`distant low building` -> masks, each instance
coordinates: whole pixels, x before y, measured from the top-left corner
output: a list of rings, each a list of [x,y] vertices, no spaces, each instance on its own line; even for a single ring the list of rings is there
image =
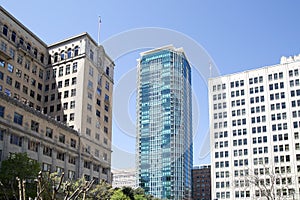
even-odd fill
[[[112,187],[115,188],[120,188],[125,186],[127,187],[136,188],[136,180],[135,169],[125,169],[121,170],[112,170],[113,177],[112,180]]]
[[[198,166],[193,168],[192,173],[192,199],[195,200],[211,200],[211,166],[209,165],[204,165],[202,166]]]

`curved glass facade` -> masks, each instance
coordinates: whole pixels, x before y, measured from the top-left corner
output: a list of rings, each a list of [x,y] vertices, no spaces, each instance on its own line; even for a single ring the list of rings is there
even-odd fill
[[[192,109],[191,86],[191,68],[182,50],[170,46],[163,48],[157,49],[143,53],[138,63],[138,80],[137,103],[137,148],[138,184],[148,193],[163,199],[185,199],[190,198],[191,192],[191,177],[192,161],[193,157],[192,152]]]

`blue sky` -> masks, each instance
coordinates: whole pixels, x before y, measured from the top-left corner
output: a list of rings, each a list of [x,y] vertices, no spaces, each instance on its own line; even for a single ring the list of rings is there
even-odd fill
[[[160,1],[156,0],[150,1],[105,1],[99,0],[79,1],[69,0],[59,1],[55,0],[47,1],[28,0],[26,1],[8,0],[1,1],[1,5],[46,43],[50,44],[83,32],[88,32],[97,42],[98,34],[98,17],[101,16],[100,43],[112,39],[116,35],[132,29],[150,27],[157,27],[175,31],[183,34],[202,46],[210,56],[222,75],[279,63],[280,57],[300,54],[300,30],[298,21],[300,17],[299,7],[300,1],[275,1],[267,0],[263,1],[205,0],[180,1],[168,0]],[[198,118],[194,135],[194,161],[194,165],[209,163],[209,156],[203,158],[198,156],[206,139],[208,127],[208,103],[206,80],[195,74],[193,81],[193,89],[195,93],[196,103],[199,107]],[[134,156],[135,144],[134,133],[125,133],[123,128],[118,125],[118,121],[114,117],[113,136],[114,151],[113,156],[113,168],[125,168],[134,166]],[[115,86],[118,87],[119,80],[125,77],[130,71],[135,69],[137,59],[141,50],[133,50],[121,56],[116,60],[115,77]],[[129,99],[124,99],[124,105],[128,111],[128,116],[134,124],[135,112],[135,94],[131,93]],[[129,43],[135,41],[123,41]]]

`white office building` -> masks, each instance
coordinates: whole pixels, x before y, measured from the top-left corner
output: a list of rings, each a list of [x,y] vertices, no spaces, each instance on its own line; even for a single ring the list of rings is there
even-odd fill
[[[275,197],[271,199],[300,199],[300,173],[298,176],[298,171],[300,171],[300,140],[299,136],[300,118],[300,85],[299,81],[300,77],[299,73],[300,69],[300,55],[292,57],[282,57],[280,64],[209,79],[209,102],[212,163],[211,167],[212,189],[212,199],[267,199],[267,197]]]
[[[112,170],[112,176],[113,174],[112,183],[112,187],[115,188],[129,187],[133,188],[137,188],[136,181],[136,170],[134,169],[121,169],[119,170]]]

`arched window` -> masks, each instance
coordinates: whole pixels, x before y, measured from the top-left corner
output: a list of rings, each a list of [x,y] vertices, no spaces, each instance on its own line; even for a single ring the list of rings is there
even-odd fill
[[[54,56],[54,62],[57,62],[58,60],[58,53],[55,53]]]
[[[16,42],[16,34],[13,30],[11,37],[11,40],[14,42]]]
[[[37,58],[38,51],[35,47],[34,50],[34,57]]]
[[[5,24],[3,27],[3,33],[6,37],[8,34],[8,28]]]
[[[72,54],[71,49],[70,47],[67,52],[67,58],[71,58]]]
[[[43,64],[44,62],[44,54],[42,52],[40,56],[40,60]]]
[[[109,75],[109,67],[106,67],[106,75],[110,76]]]
[[[29,43],[27,43],[27,50],[30,51],[31,49],[31,44]]]
[[[24,44],[24,40],[25,39],[21,38],[19,40],[20,45],[23,45]]]
[[[64,51],[61,51],[60,58],[62,60],[66,59],[65,58],[65,54]]]
[[[77,45],[74,49],[74,56],[78,56],[79,52],[79,47]]]

